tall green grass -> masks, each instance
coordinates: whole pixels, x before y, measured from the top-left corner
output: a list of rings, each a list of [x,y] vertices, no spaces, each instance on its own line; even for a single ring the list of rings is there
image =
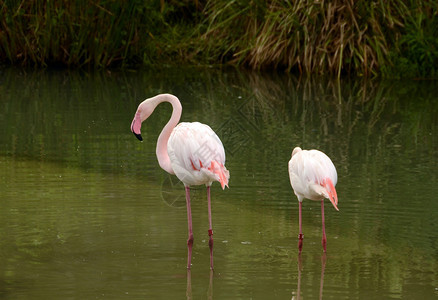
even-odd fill
[[[136,0],[124,1],[102,0],[91,1],[83,0],[48,0],[0,1],[0,59],[14,63],[43,66],[57,64],[71,66],[79,66],[88,65],[102,67],[121,65],[151,64],[155,62],[161,53],[168,51],[159,38],[166,35],[168,31],[174,31],[175,27],[170,24],[166,20],[177,16],[178,10],[190,9],[195,6],[175,3],[172,7],[161,1],[146,1]],[[185,17],[187,23],[190,17]]]
[[[432,67],[436,70],[438,36],[436,31],[438,27],[438,1],[404,1],[400,0],[382,1],[356,1],[352,0],[334,1],[284,1],[278,0],[260,1],[218,0],[209,2],[205,10],[207,14],[207,28],[202,36],[206,45],[205,50],[218,59],[246,65],[254,69],[267,68],[283,68],[289,71],[296,70],[302,73],[330,73],[339,76],[344,73],[352,73],[366,75],[378,75],[383,68],[391,72],[397,59],[408,55],[407,59],[409,63],[427,64],[433,62]],[[426,45],[418,35],[421,31],[430,42]],[[428,32],[422,30],[429,27]]]
[[[136,66],[158,64],[234,64],[256,69],[276,68],[290,72],[328,74],[339,77],[343,74],[374,76],[382,74],[389,77],[415,76],[420,77],[436,76],[438,68],[438,1],[400,0],[359,0],[309,1],[265,0],[195,0],[125,1],[103,0],[90,1],[80,0],[42,0],[10,1],[0,0],[0,61],[18,64],[43,66],[57,64],[71,66]]]

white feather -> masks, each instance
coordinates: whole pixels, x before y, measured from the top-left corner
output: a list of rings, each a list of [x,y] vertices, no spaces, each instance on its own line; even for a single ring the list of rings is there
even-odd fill
[[[317,150],[300,150],[301,151],[294,152],[289,164],[289,172],[291,185],[299,201],[302,201],[304,198],[312,200],[321,200],[328,197],[326,189],[322,186],[325,178],[329,178],[335,187],[337,180],[337,174],[335,166],[326,154]]]
[[[221,141],[212,129],[207,125],[197,122],[182,122],[174,128],[168,141],[167,149],[171,164],[176,176],[187,186],[204,184],[209,185],[214,181],[219,181],[219,177],[208,169],[213,160],[225,166],[225,152]]]

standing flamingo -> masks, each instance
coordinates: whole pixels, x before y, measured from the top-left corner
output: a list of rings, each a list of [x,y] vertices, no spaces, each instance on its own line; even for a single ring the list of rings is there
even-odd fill
[[[190,269],[191,264],[193,241],[192,220],[190,200],[190,186],[205,184],[207,189],[209,228],[210,268],[213,269],[213,247],[210,191],[210,187],[213,181],[219,181],[223,189],[228,186],[229,172],[224,165],[225,163],[225,152],[221,141],[212,129],[207,125],[197,122],[190,123],[186,122],[178,123],[180,119],[182,111],[182,107],[179,100],[176,96],[169,94],[161,94],[154,97],[144,100],[138,107],[131,125],[131,130],[140,141],[142,141],[141,133],[140,131],[142,122],[146,120],[152,113],[158,104],[164,102],[168,102],[172,105],[173,111],[170,119],[163,129],[158,138],[156,149],[156,154],[160,167],[169,173],[177,176],[185,185],[188,225],[188,255],[187,268]]]
[[[303,243],[302,224],[302,202],[304,198],[321,202],[322,230],[323,230],[322,245],[325,253],[327,240],[325,230],[324,207],[324,199],[328,197],[336,210],[339,210],[337,206],[338,200],[335,188],[337,181],[337,174],[336,169],[329,157],[323,152],[316,150],[303,150],[299,147],[295,147],[288,165],[290,181],[295,194],[299,202],[299,252],[301,253]]]

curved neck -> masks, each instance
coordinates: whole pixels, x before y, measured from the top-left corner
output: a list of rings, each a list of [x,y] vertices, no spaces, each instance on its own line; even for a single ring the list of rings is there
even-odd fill
[[[171,134],[173,130],[178,123],[180,119],[182,111],[182,107],[180,102],[177,97],[169,94],[162,94],[152,98],[157,105],[162,102],[169,102],[173,107],[172,114],[170,119],[163,129],[157,140],[156,153],[157,157],[160,167],[170,174],[174,174],[170,159],[167,150],[167,144]]]

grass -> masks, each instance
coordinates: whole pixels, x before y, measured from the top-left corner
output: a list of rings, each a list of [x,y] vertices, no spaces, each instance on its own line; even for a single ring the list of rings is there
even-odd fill
[[[2,59],[14,63],[43,66],[57,64],[72,66],[78,66],[89,65],[101,67],[116,65],[143,63],[148,63],[152,61],[154,38],[158,30],[165,31],[166,24],[162,21],[163,13],[159,3],[136,1],[87,1],[83,0],[67,1],[46,1],[30,0],[28,1],[0,1],[1,14],[0,48],[2,52]],[[161,28],[155,25],[161,23]]]
[[[156,64],[229,64],[244,66],[254,69],[282,69],[289,72],[328,74],[338,77],[345,74],[368,76],[405,77],[433,77],[437,75],[438,66],[438,2],[430,0],[424,1],[415,0],[365,1],[346,0],[342,1],[226,0],[121,1],[105,0],[88,1],[82,0],[8,1],[0,0],[0,60],[7,63],[42,66],[53,65],[102,67],[124,66],[135,67]]]
[[[227,38],[227,45],[208,45],[209,49],[219,49],[218,53],[214,53],[218,59],[228,58],[233,63],[244,64],[254,69],[273,68],[282,68],[288,71],[295,70],[301,73],[328,73],[339,76],[348,72],[366,76],[380,74],[382,69],[391,70],[396,57],[403,56],[403,47],[412,49],[411,45],[404,41],[407,37],[417,38],[416,31],[429,28],[427,35],[431,42],[418,52],[407,58],[410,63],[418,59],[420,64],[427,60],[434,61],[438,58],[435,45],[438,40],[436,32],[438,16],[438,3],[431,1],[335,1],[250,1],[245,8],[241,6],[242,1],[220,1],[210,1],[206,8],[208,27],[202,38],[209,44]],[[427,57],[422,58],[422,51],[428,53]],[[424,20],[419,25],[417,18]],[[233,34],[236,38],[229,37]]]

